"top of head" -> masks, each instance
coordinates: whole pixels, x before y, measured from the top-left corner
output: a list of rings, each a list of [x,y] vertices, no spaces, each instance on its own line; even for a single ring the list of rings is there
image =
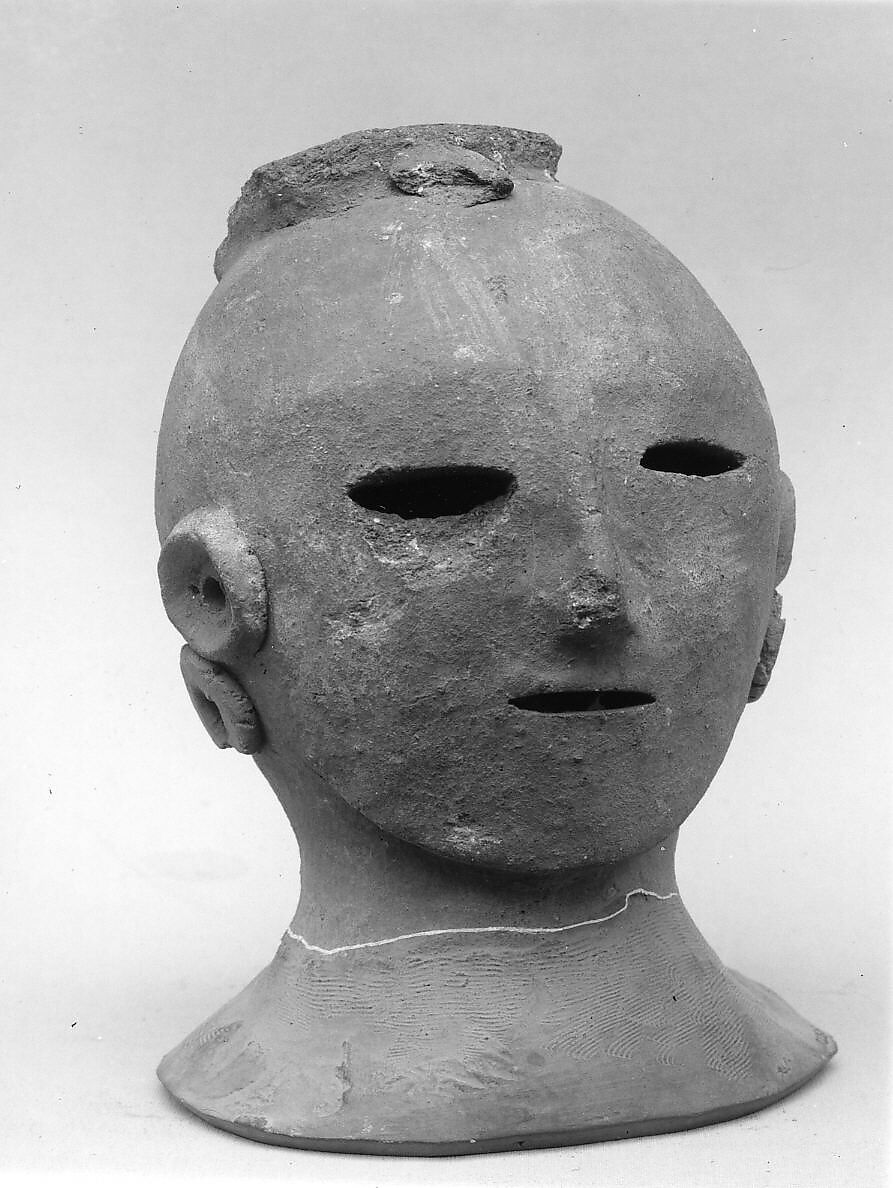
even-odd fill
[[[523,177],[548,175],[554,179],[562,147],[545,134],[490,125],[430,124],[360,131],[261,166],[252,172],[229,216],[227,236],[215,255],[215,274],[220,280],[247,245],[269,232],[295,225],[307,219],[333,217],[368,199],[398,192],[415,194],[470,190],[474,204],[508,196],[513,188],[512,174]]]
[[[555,181],[560,146],[543,134],[496,127],[444,124],[355,133],[255,170],[229,217],[229,234],[216,255],[221,282],[195,324],[172,381],[159,446],[158,519],[162,537],[184,513],[210,502],[249,500],[255,485],[227,483],[227,475],[263,469],[272,480],[278,453],[292,466],[293,444],[317,426],[356,441],[356,416],[373,418],[380,452],[387,424],[398,417],[405,445],[434,456],[450,449],[435,434],[437,398],[450,398],[450,412],[491,413],[501,426],[514,425],[531,402],[558,451],[563,432],[593,438],[593,392],[607,431],[615,437],[632,417],[645,440],[702,438],[715,422],[740,454],[762,454],[777,468],[774,432],[758,377],[733,331],[690,272],[642,228],[600,200]],[[350,416],[336,406],[347,397],[358,406]],[[334,446],[328,441],[319,451],[331,466]]]

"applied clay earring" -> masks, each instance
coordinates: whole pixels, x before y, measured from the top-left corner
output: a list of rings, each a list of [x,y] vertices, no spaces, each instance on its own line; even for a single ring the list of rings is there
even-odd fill
[[[225,509],[203,507],[180,519],[163,544],[158,566],[163,602],[170,620],[188,643],[181,652],[181,670],[191,701],[216,746],[231,747],[244,754],[254,754],[262,744],[262,732],[254,705],[236,677],[224,666],[246,661],[260,649],[267,631],[267,590],[261,563],[231,516]]]
[[[213,742],[220,748],[230,747],[243,754],[256,754],[262,743],[262,733],[256,710],[250,698],[236,679],[223,667],[199,656],[186,644],[181,651],[180,666],[190,699]]]

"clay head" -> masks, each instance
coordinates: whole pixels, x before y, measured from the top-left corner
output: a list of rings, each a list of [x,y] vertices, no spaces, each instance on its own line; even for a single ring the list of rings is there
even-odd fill
[[[232,215],[230,236],[218,256],[222,277],[189,337],[171,385],[160,442],[157,502],[166,606],[189,643],[183,666],[194,700],[217,741],[257,754],[265,771],[297,797],[308,769],[360,813],[390,834],[449,858],[496,868],[540,872],[614,861],[651,848],[676,829],[702,796],[724,755],[743,707],[765,684],[781,631],[774,589],[788,567],[794,499],[778,464],[773,425],[758,378],[737,338],[692,275],[650,236],[610,207],[553,180],[559,148],[546,137],[504,129],[436,126],[359,134],[257,171]]]

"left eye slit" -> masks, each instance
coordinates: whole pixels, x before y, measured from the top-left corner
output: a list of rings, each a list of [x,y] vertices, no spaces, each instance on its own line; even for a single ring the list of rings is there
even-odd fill
[[[655,471],[700,477],[706,477],[722,474],[740,468],[746,460],[743,455],[724,446],[701,440],[678,440],[658,443],[647,448],[640,459],[640,467]]]
[[[459,516],[508,496],[516,489],[516,478],[511,472],[500,468],[471,465],[451,465],[430,467],[407,467],[374,471],[348,486],[347,495],[361,507],[409,519]]]

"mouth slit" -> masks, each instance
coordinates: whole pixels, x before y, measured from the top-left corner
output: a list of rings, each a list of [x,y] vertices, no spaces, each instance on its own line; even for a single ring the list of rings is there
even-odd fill
[[[573,690],[554,692],[542,692],[509,699],[509,703],[516,708],[536,713],[557,714],[612,711],[652,704],[656,699],[644,691],[623,689],[606,689],[602,690]]]

